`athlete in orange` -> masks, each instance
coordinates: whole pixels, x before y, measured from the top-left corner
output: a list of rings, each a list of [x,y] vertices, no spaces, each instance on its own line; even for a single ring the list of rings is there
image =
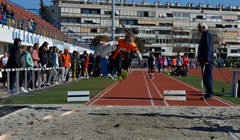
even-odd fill
[[[134,42],[134,37],[128,34],[127,34],[124,39],[119,39],[117,43],[117,47],[118,46],[114,53],[113,58],[115,60],[117,71],[118,76],[122,75],[121,74],[122,69],[128,71],[128,69],[131,63],[133,54],[136,53],[140,60],[142,60],[142,56],[139,50]]]

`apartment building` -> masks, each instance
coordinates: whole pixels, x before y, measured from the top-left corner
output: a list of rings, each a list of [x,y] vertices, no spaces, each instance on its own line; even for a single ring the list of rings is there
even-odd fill
[[[144,52],[154,52],[152,53],[172,56],[178,53],[184,54],[193,59],[196,57],[198,43],[200,36],[197,30],[197,24],[201,22],[206,22],[210,29],[214,37],[215,49],[215,53],[216,57],[225,59],[233,57],[240,57],[240,7],[227,6],[219,5],[214,7],[209,5],[193,5],[191,2],[184,6],[177,3],[164,3],[156,2],[153,4],[143,2],[143,3],[127,2],[127,0],[117,0],[115,4],[115,34],[116,38],[124,36],[124,31],[121,25],[122,23],[138,37],[144,40],[146,48]],[[82,38],[92,38],[97,35],[105,35],[110,37],[112,28],[111,27],[112,20],[111,16],[112,12],[112,4],[111,0],[99,0],[95,1],[85,0],[53,0],[53,16],[56,21],[55,26],[57,27],[66,34],[79,41],[82,41]]]

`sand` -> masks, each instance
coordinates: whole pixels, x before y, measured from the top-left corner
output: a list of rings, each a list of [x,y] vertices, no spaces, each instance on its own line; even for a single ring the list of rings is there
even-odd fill
[[[138,107],[94,106],[72,105],[35,105],[0,118],[0,139],[7,136],[7,139],[18,140],[121,140],[153,140],[157,139],[166,140],[190,140],[197,139],[208,140],[212,139],[229,140],[236,140],[240,139],[240,107]]]

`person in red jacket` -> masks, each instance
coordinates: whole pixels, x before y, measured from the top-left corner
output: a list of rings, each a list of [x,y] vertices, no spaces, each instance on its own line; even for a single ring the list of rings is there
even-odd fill
[[[183,69],[187,69],[188,67],[189,60],[188,59],[186,56],[183,56]]]

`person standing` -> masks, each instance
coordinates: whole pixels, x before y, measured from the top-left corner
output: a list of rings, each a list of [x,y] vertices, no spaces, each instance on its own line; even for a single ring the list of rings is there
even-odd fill
[[[0,62],[0,69],[5,69],[6,67],[6,66],[8,59],[8,52],[6,51],[4,51],[4,56],[1,57]],[[3,86],[5,86],[7,79],[7,73],[6,72],[2,72],[2,78],[1,83],[2,81]]]
[[[21,63],[23,68],[28,68],[27,73],[27,79],[24,80],[27,80],[27,89],[30,91],[32,91],[33,87],[32,80],[32,71],[33,73],[32,68],[33,70],[34,66],[33,60],[31,54],[33,50],[32,46],[28,46],[27,49],[27,51],[24,51],[21,58]],[[25,72],[24,73],[25,75]]]
[[[39,61],[40,61],[38,49],[39,49],[39,45],[40,44],[36,43],[33,45],[33,49],[31,54],[32,56],[34,67],[35,68],[39,68]],[[38,75],[38,71],[36,71],[38,70],[34,71],[34,80],[33,78],[34,82],[34,88],[35,88],[38,81],[38,77],[39,79]]]
[[[154,75],[155,70],[154,69],[154,64],[155,58],[153,54],[151,52],[148,58],[148,68],[149,66],[148,72],[150,79],[154,79],[153,75]]]
[[[177,72],[176,76],[181,76],[181,72],[183,63],[183,60],[180,54],[179,54],[176,60],[177,64]]]
[[[208,26],[204,23],[199,23],[198,26],[198,30],[201,34],[202,33],[198,48],[198,54],[197,59],[200,64],[202,72],[202,76],[204,85],[206,90],[206,93],[203,98],[205,100],[212,100],[213,98],[213,90],[212,71],[214,59],[214,53],[213,42],[213,38],[211,34],[208,30]]]
[[[163,61],[163,59],[161,55],[159,54],[157,59],[158,71],[158,76],[160,74]]]
[[[14,43],[12,47],[10,48],[9,53],[9,58],[7,64],[6,63],[7,68],[13,68],[11,69],[20,68],[20,49],[19,51],[21,44],[21,39],[17,38],[15,38],[14,41]],[[11,71],[10,74],[10,94],[16,94],[17,92],[15,87],[16,81],[16,71]]]
[[[68,82],[69,80],[69,70],[71,66],[71,58],[69,52],[67,48],[66,49],[65,47],[64,52],[61,57],[62,57],[63,71],[62,81],[64,82]]]
[[[46,70],[48,62],[48,42],[44,42],[41,46],[38,51],[39,51],[39,55],[38,53],[40,59],[39,63],[39,67],[42,68],[42,74],[41,72],[42,79],[42,83],[40,84],[41,83],[37,83],[39,84],[43,87],[45,86],[45,82],[47,82],[46,77]]]

